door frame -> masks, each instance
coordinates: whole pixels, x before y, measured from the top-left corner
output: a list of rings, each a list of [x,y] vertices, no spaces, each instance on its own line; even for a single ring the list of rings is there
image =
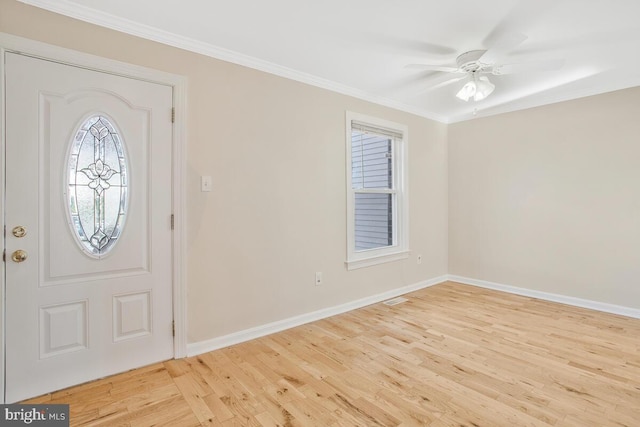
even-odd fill
[[[173,107],[175,111],[172,140],[172,210],[174,217],[174,229],[172,235],[172,253],[173,275],[172,279],[173,317],[175,332],[173,339],[174,358],[186,357],[187,338],[186,331],[186,270],[184,264],[186,257],[186,206],[185,199],[186,147],[187,81],[186,77],[88,54],[0,32],[0,215],[3,222],[5,215],[5,138],[5,115],[6,101],[4,52],[12,52],[60,63],[173,87]],[[0,402],[5,402],[5,311],[6,303],[5,262],[0,267]],[[6,246],[4,233],[0,233],[2,248]]]

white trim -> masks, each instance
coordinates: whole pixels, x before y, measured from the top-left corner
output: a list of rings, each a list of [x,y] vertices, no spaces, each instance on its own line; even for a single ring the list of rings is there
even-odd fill
[[[4,51],[11,51],[35,57],[57,62],[169,86],[173,88],[174,95],[175,121],[173,128],[173,151],[172,155],[173,191],[172,209],[175,216],[173,238],[173,315],[175,323],[174,358],[185,357],[187,348],[186,339],[187,335],[186,324],[186,271],[184,267],[186,244],[184,237],[186,233],[185,182],[186,165],[187,81],[186,77],[112,60],[51,45],[0,32],[0,50],[3,54],[0,62],[4,63]],[[0,373],[5,374],[2,370],[4,365],[4,352],[1,353]],[[4,319],[4,294],[0,308]],[[4,134],[2,134],[2,147],[4,150]],[[0,110],[1,115],[4,119],[4,111]],[[0,108],[4,108],[4,98]],[[0,194],[3,190],[4,184],[0,188]],[[0,379],[4,384],[4,375]],[[4,346],[4,335],[1,340]]]
[[[396,261],[406,259],[410,256],[410,251],[403,251],[377,256],[371,257],[363,259],[350,261],[346,261],[345,264],[348,270],[352,270],[372,266],[383,263]]]
[[[20,2],[86,22],[164,44],[268,73],[331,91],[402,111],[447,124],[447,117],[431,112],[339,83],[313,75],[223,48],[191,38],[179,35],[147,25],[100,11],[78,3],[65,0],[19,0]]]
[[[615,79],[611,79],[605,84],[600,83],[597,89],[590,87],[579,88],[574,90],[565,91],[561,94],[556,94],[551,91],[533,94],[530,96],[514,99],[508,99],[492,105],[490,104],[482,108],[447,117],[445,124],[453,124],[465,121],[535,108],[575,100],[630,88],[640,85],[637,75],[623,80]]]
[[[188,344],[187,349],[188,356],[193,356],[237,344],[275,333],[305,324],[385,301],[392,298],[411,292],[439,284],[448,280],[446,275],[428,280],[350,302],[277,321],[208,340]]]
[[[615,314],[633,318],[640,318],[640,309],[638,309],[590,300],[563,295],[534,290],[508,285],[470,278],[453,275],[448,275],[448,280],[455,282],[509,293],[543,300],[553,302]]]
[[[185,180],[187,158],[186,154],[187,138],[187,78],[180,76],[173,86],[173,103],[175,113],[173,131],[173,209],[174,221],[173,244],[173,316],[175,328],[174,343],[174,359],[187,357],[187,269],[185,268],[187,247],[186,237],[187,233],[187,221],[186,178]]]
[[[409,143],[409,131],[406,125],[346,110],[345,114],[346,186],[346,202],[347,258],[345,263],[348,270],[371,266],[382,263],[408,258],[409,246],[409,191],[408,187],[409,165],[408,147]],[[393,138],[393,179],[394,187],[391,192],[395,193],[396,203],[394,212],[393,223],[394,244],[390,246],[362,251],[355,251],[355,219],[354,192],[352,185],[352,125],[353,121],[384,129],[388,129],[403,136],[399,138]]]
[[[4,217],[6,219],[4,202],[5,198],[5,165],[4,156],[6,152],[5,145],[5,101],[5,50],[0,41],[0,141],[0,156],[3,160],[0,160],[0,217],[4,226]],[[5,279],[6,275],[5,271],[6,261],[0,264],[0,382],[0,403],[5,403],[5,309]],[[0,233],[0,241],[2,250],[6,249],[5,233]]]
[[[534,94],[535,100],[520,101],[522,98],[503,102],[481,108],[477,112],[471,108],[463,113],[447,116],[374,94],[349,86],[227,49],[114,15],[69,0],[17,0],[23,3],[96,25],[138,37],[247,67],[349,96],[443,123],[449,124],[537,107],[637,86],[638,78],[634,76],[624,80],[610,79],[609,84],[596,90],[590,87],[580,88],[560,95],[546,94],[539,97]]]
[[[435,278],[343,304],[262,325],[208,340],[187,344],[187,356],[193,356],[255,339],[305,324],[385,301],[405,294],[449,281],[535,298],[548,301],[561,303],[634,318],[640,318],[640,310],[631,308],[561,295],[532,290],[475,279],[452,275],[445,275]]]
[[[72,65],[126,77],[131,77],[145,81],[173,86],[186,85],[186,77],[106,58],[40,42],[5,33],[0,32],[0,46],[9,51],[64,64]]]

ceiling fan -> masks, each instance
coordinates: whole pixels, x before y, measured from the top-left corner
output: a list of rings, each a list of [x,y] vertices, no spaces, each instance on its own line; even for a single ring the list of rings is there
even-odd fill
[[[457,57],[455,66],[445,66],[433,64],[410,64],[405,67],[410,68],[432,71],[451,73],[461,75],[437,84],[428,89],[432,90],[466,79],[467,83],[456,93],[456,97],[464,101],[480,101],[490,95],[496,87],[489,79],[489,75],[497,76],[522,72],[543,71],[555,70],[561,67],[564,61],[557,59],[544,60],[535,62],[500,64],[495,61],[498,52],[508,50],[523,42],[527,38],[521,35],[515,45],[512,36],[509,44],[503,42],[500,49],[492,48],[488,50],[472,50],[461,54]],[[508,45],[512,46],[505,49]]]
[[[564,60],[556,58],[516,63],[503,63],[505,56],[526,41],[528,37],[517,30],[518,26],[537,19],[550,8],[554,1],[550,0],[541,1],[549,6],[545,8],[538,2],[520,0],[504,19],[489,35],[482,44],[488,48],[467,51],[457,56],[455,63],[450,65],[432,64],[409,64],[404,68],[409,68],[439,72],[450,73],[459,75],[428,87],[429,91],[437,89],[462,80],[467,80],[463,87],[456,93],[456,97],[464,101],[480,101],[490,95],[495,90],[495,85],[489,80],[489,76],[498,76],[519,73],[556,70],[562,67]]]
[[[472,98],[476,101],[480,101],[492,93],[495,88],[494,84],[490,82],[486,74],[492,74],[496,75],[501,74],[501,67],[481,61],[488,50],[473,50],[468,52],[463,53],[456,58],[456,63],[457,67],[434,65],[435,64],[410,64],[406,68],[417,68],[425,70],[444,72],[458,74],[462,74],[462,76],[453,78],[437,85],[438,88],[465,79],[469,80],[460,90],[456,95],[461,100],[468,101]],[[435,89],[435,86],[430,89]]]

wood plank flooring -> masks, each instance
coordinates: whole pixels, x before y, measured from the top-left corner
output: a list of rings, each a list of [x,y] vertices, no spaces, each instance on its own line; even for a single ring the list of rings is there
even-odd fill
[[[375,305],[228,348],[185,359],[169,361],[36,398],[30,402],[70,403],[71,424],[77,426],[352,426],[513,427],[520,426],[543,427],[551,426],[574,427],[640,426],[640,320],[613,315],[448,282],[406,295],[409,301],[395,306]]]

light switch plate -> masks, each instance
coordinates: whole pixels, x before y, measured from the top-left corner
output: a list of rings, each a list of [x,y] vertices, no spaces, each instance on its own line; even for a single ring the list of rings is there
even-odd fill
[[[210,176],[201,176],[201,191],[204,192],[208,192],[212,191],[212,177]]]

